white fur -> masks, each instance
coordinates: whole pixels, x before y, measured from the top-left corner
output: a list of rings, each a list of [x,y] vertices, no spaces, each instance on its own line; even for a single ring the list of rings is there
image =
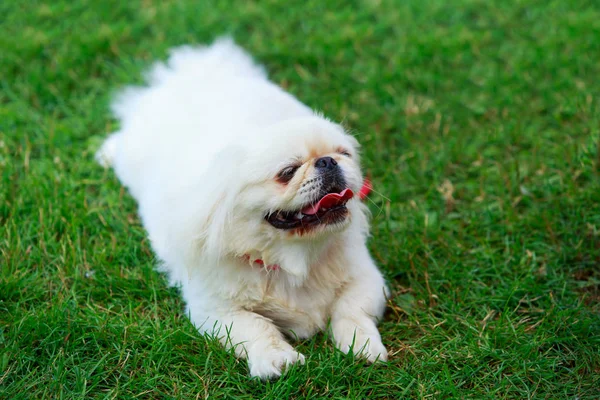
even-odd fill
[[[284,366],[305,360],[285,339],[284,335],[306,338],[326,328],[329,319],[337,347],[346,353],[352,349],[370,361],[388,359],[376,326],[385,306],[386,284],[364,245],[369,230],[364,206],[356,197],[348,202],[349,216],[345,222],[330,226],[322,226],[302,236],[276,229],[264,221],[265,214],[280,209],[292,210],[302,206],[315,192],[311,157],[329,155],[336,157],[350,188],[357,193],[362,181],[358,163],[357,142],[339,126],[326,120],[269,81],[263,69],[229,39],[222,39],[207,47],[173,49],[167,64],[157,64],[148,75],[148,87],[127,88],[115,101],[112,109],[121,122],[121,130],[111,135],[96,155],[100,163],[112,166],[121,181],[139,203],[139,211],[153,247],[172,283],[181,287],[190,318],[201,332],[215,333],[227,348],[233,348],[239,357],[247,357],[251,375],[266,378],[280,375]],[[280,169],[293,160],[300,160],[303,164],[295,178],[285,188],[274,179]],[[264,260],[265,265],[279,264],[280,270],[271,270],[244,260],[243,255]],[[350,149],[353,158],[337,155],[336,148]]]

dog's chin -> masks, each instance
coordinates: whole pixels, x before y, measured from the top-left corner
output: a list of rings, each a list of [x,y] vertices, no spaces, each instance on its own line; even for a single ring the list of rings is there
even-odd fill
[[[346,190],[340,191],[346,195],[346,199],[336,192],[328,195],[328,202],[322,205],[323,199],[316,204],[308,204],[296,210],[278,210],[265,216],[265,220],[273,228],[277,230],[302,235],[316,234],[326,232],[333,232],[342,230],[349,224],[350,214],[347,204],[351,197],[351,190]],[[331,199],[332,194],[337,199]]]
[[[306,215],[299,211],[279,211],[269,215],[264,219],[274,228],[280,230],[288,231],[296,233],[315,233],[325,231],[334,231],[343,229],[349,222],[349,217],[350,213],[346,205],[339,205],[331,208],[319,210],[316,214],[310,215]]]

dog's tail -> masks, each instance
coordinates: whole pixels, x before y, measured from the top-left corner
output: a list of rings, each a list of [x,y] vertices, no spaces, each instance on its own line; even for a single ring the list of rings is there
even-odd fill
[[[173,49],[167,62],[156,63],[146,75],[147,86],[135,87],[128,87],[118,93],[111,107],[116,118],[121,121],[121,131],[111,134],[96,153],[95,158],[104,168],[112,167],[118,150],[123,147],[122,139],[126,134],[125,122],[131,120],[146,101],[148,91],[153,90],[162,85],[169,79],[187,79],[191,81],[202,79],[212,79],[217,76],[224,76],[261,77],[266,79],[266,73],[262,66],[255,63],[250,55],[234,43],[230,37],[221,37],[211,45],[198,47],[184,46]]]
[[[115,132],[108,137],[104,142],[98,151],[96,152],[95,157],[96,161],[101,165],[106,168],[112,167],[116,154],[118,142],[120,138],[120,132]]]
[[[262,66],[255,63],[251,56],[242,48],[235,44],[231,37],[226,36],[216,39],[210,46],[190,46],[186,45],[170,49],[170,57],[166,63],[160,62],[155,64],[146,75],[146,80],[150,86],[160,85],[174,76],[183,76],[193,80],[202,79],[209,79],[216,76],[224,76],[228,77],[237,76],[266,78],[266,72]]]

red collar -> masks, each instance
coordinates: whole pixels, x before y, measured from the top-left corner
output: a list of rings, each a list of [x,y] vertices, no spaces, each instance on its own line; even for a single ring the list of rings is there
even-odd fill
[[[359,198],[363,200],[367,197],[372,190],[373,188],[372,184],[368,178],[365,178],[365,179],[361,188],[358,194]]]
[[[363,182],[363,184],[359,191],[358,196],[361,200],[364,200],[372,190],[372,185],[369,179],[367,177]],[[266,265],[266,269],[270,271],[276,271],[280,269],[280,267],[277,263],[272,265]],[[258,265],[262,267],[265,265],[263,259],[256,259],[251,262]],[[250,262],[250,254],[246,254],[241,258],[246,262]]]
[[[263,267],[265,262],[261,259],[255,259],[251,261],[250,260],[250,256],[249,254],[246,254],[240,258],[245,262],[251,263]],[[270,271],[276,271],[280,269],[280,267],[277,263],[272,265],[268,265],[267,264],[266,269]]]

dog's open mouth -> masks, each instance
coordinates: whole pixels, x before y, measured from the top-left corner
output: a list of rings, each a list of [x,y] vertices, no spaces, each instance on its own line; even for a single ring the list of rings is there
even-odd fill
[[[338,193],[336,192],[329,193],[324,196],[315,204],[310,204],[299,210],[293,211],[277,211],[264,218],[274,227],[278,229],[286,229],[307,228],[325,224],[332,224],[340,222],[346,218],[348,211],[345,204],[355,195],[351,190],[347,188]]]

